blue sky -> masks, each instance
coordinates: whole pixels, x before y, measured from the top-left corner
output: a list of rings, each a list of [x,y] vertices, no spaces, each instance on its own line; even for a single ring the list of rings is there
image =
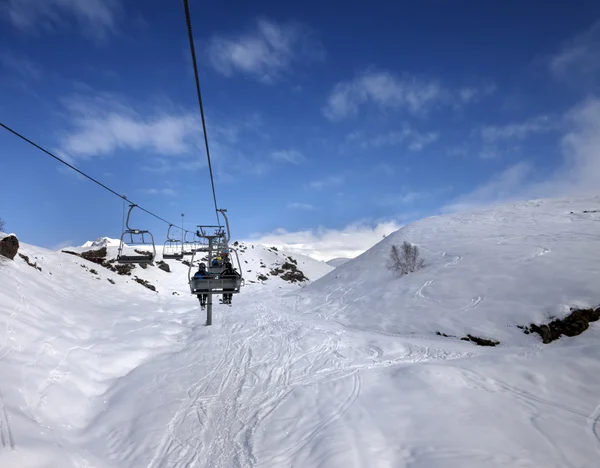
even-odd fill
[[[349,2],[342,8],[333,2],[222,1],[209,3],[190,1],[219,205],[229,210],[234,238],[292,245],[320,258],[356,254],[402,224],[419,218],[516,199],[579,194],[597,189],[600,172],[600,4],[594,1],[562,2],[458,2],[426,0],[419,2]],[[105,0],[0,0],[0,121],[16,129],[149,210],[177,223],[184,212],[187,225],[213,222],[212,199],[181,2]],[[53,248],[102,236],[119,237],[123,202],[2,130],[0,138],[0,217],[26,242]],[[132,224],[152,231],[163,241],[167,226],[140,212]]]

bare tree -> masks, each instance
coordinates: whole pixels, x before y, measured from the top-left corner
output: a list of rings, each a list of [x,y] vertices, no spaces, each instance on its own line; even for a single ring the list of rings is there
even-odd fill
[[[0,219],[0,232],[3,232],[5,224],[3,219],[1,217]]]
[[[420,254],[417,246],[405,241],[400,249],[396,245],[392,245],[388,262],[388,268],[393,271],[398,272],[403,275],[416,271],[424,266],[424,259],[420,258]]]

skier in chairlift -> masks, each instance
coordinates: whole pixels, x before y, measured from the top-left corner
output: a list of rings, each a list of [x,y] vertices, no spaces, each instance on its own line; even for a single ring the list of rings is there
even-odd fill
[[[231,262],[227,261],[225,264],[225,269],[221,273],[221,278],[225,279],[226,278],[238,278],[240,275],[232,266]],[[231,293],[227,293],[225,289],[224,290],[222,303],[224,304],[231,305],[231,302],[233,294]]]
[[[194,274],[194,278],[197,279],[207,279],[209,276],[206,270],[206,266],[204,263],[200,263],[198,271]],[[199,294],[198,297],[200,301],[201,309],[204,309],[207,303],[208,295],[209,294]]]

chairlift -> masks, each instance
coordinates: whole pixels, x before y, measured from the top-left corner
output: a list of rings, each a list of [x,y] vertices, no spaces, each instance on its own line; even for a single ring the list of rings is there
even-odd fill
[[[184,256],[189,256],[193,255],[195,248],[195,234],[189,231],[185,231],[184,237],[184,241],[182,247],[182,252]],[[194,236],[191,241],[187,238],[189,234],[193,234]]]
[[[203,260],[196,260],[195,257],[197,252],[195,252],[190,263],[188,273],[188,280],[191,292],[199,297],[203,294],[232,294],[239,293],[241,287],[244,282],[240,260],[236,249],[232,249],[228,247],[230,236],[229,225],[225,210],[218,210],[222,215],[226,222],[226,230],[221,226],[198,226],[197,236],[207,240],[207,247],[201,251],[208,252],[208,260],[210,263],[215,256],[214,253],[220,253],[227,249],[230,263],[233,259],[232,252],[236,258],[238,276],[234,277],[222,276],[223,265],[213,266],[209,263],[207,270],[208,276],[205,278],[194,278],[193,275],[199,264]],[[208,231],[214,229],[214,233],[208,235]]]
[[[172,259],[179,260],[183,258],[183,241],[173,238],[170,233],[172,227],[175,227],[170,223],[168,230],[167,239],[163,247],[163,259]]]
[[[156,250],[153,236],[149,231],[145,230],[133,229],[129,226],[130,217],[132,210],[138,205],[130,204],[129,210],[127,215],[126,224],[126,229],[121,235],[117,258],[117,262],[121,264],[147,264],[153,262],[156,255]],[[149,235],[151,240],[152,252],[143,253],[132,255],[126,255],[122,253],[125,246],[124,237],[129,234],[130,239],[129,246],[142,246],[146,247],[149,245],[146,241],[145,235]],[[137,237],[137,240],[134,240],[134,235],[136,236],[141,236],[141,240]]]
[[[207,266],[208,277],[202,278],[196,278],[193,276],[202,260],[201,258],[197,259],[196,256],[197,252],[194,252],[188,271],[188,280],[190,287],[191,294],[197,295],[204,294],[232,294],[239,293],[242,285],[244,281],[242,275],[241,265],[237,251],[233,249],[229,249],[231,259],[231,251],[235,254],[238,276],[234,277],[223,277],[221,274],[223,267],[217,267]]]

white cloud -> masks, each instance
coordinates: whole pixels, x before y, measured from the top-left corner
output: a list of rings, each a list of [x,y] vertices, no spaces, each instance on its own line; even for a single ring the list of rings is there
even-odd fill
[[[357,115],[360,106],[367,103],[371,103],[381,108],[404,109],[413,114],[423,113],[444,98],[445,92],[437,82],[432,80],[422,80],[412,76],[399,77],[387,71],[374,71],[370,70],[363,73],[352,80],[336,84],[328,99],[327,103],[323,110],[325,116],[331,120],[339,120]]]
[[[279,151],[276,151],[271,154],[272,159],[276,161],[287,162],[293,164],[299,164],[305,161],[305,157],[298,151],[294,150],[283,150]]]
[[[591,98],[572,108],[564,117],[569,129],[562,139],[563,161],[552,174],[542,179],[536,178],[538,173],[531,164],[524,162],[511,166],[478,187],[472,192],[462,196],[445,208],[450,211],[463,210],[505,201],[552,197],[580,195],[597,192],[600,178],[600,98]]]
[[[481,137],[485,142],[493,143],[502,140],[523,140],[533,134],[549,132],[557,129],[557,122],[551,117],[547,115],[544,115],[531,118],[524,122],[514,123],[499,126],[495,125],[483,126],[479,131]]]
[[[492,94],[495,90],[495,85],[489,84],[478,87],[463,88],[455,91],[443,87],[437,80],[422,78],[407,74],[399,76],[387,71],[367,70],[353,79],[337,83],[328,97],[326,105],[322,109],[325,116],[332,121],[337,121],[357,115],[361,107],[370,104],[382,109],[400,109],[414,115],[424,115],[437,106],[446,105],[452,105],[456,107],[478,101],[483,97]]]
[[[589,84],[596,83],[600,80],[600,21],[596,21],[589,29],[562,45],[559,51],[551,57],[548,63],[550,70],[556,78],[566,81],[570,81],[575,83],[586,82]]]
[[[72,130],[62,137],[60,150],[72,157],[88,157],[109,154],[116,150],[123,149],[137,151],[149,151],[161,154],[177,155],[187,153],[193,148],[199,137],[200,126],[194,113],[177,113],[169,114],[163,111],[152,113],[138,111],[112,97],[98,97],[94,99],[74,97],[64,101],[70,115]]]
[[[396,222],[391,221],[372,226],[361,224],[353,224],[340,230],[321,228],[295,232],[289,232],[283,229],[279,229],[271,233],[259,235],[247,242],[274,246],[285,251],[302,254],[324,261],[339,257],[353,258],[363,253],[391,233],[401,228]]]
[[[302,210],[306,210],[310,211],[311,210],[315,210],[314,206],[310,204],[294,202],[295,203],[289,203],[287,204],[287,208],[294,209]]]
[[[313,181],[308,184],[307,188],[311,189],[320,190],[326,188],[334,187],[343,184],[344,180],[344,176],[338,175],[334,175],[321,179]]]
[[[12,23],[16,27],[27,32],[38,32],[42,30],[54,30],[65,25],[68,19],[75,19],[84,34],[96,40],[103,40],[111,32],[115,30],[116,18],[120,11],[120,3],[116,0],[5,0],[0,6],[0,16]]]
[[[252,31],[237,35],[224,36],[220,35],[213,36],[210,40],[207,49],[207,54],[211,63],[216,70],[226,76],[231,76],[237,73],[249,75],[264,83],[273,83],[285,73],[290,70],[294,62],[316,60],[324,58],[324,52],[322,46],[312,38],[309,30],[303,26],[295,23],[279,23],[263,18],[256,21],[256,27]]]

